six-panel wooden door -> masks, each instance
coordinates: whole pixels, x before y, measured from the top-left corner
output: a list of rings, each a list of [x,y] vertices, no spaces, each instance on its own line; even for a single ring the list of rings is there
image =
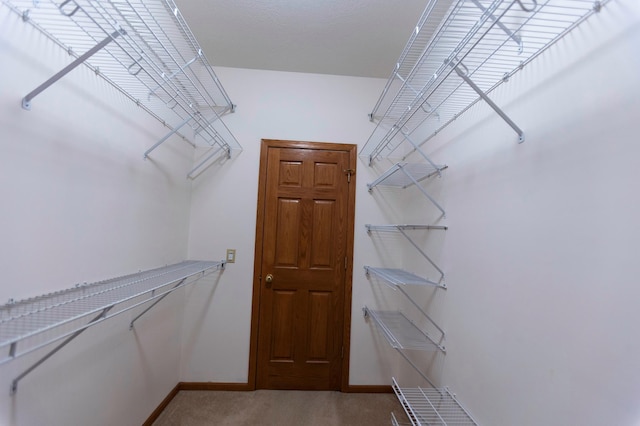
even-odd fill
[[[256,383],[258,388],[340,390],[344,320],[344,287],[347,262],[346,254],[349,199],[349,152],[341,150],[268,147],[266,173],[260,280],[260,302]]]

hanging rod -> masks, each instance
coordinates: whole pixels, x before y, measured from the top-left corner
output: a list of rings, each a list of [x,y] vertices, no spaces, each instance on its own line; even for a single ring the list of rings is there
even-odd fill
[[[369,117],[378,123],[359,155],[368,158],[370,165],[375,159],[392,157],[404,159],[411,153],[421,149],[424,144],[479,101],[485,100],[516,133],[520,142],[524,140],[524,132],[488,96],[491,92],[586,19],[599,11],[609,0],[454,0],[430,0],[377,102]],[[419,138],[408,146],[407,135]]]
[[[88,328],[110,318],[152,301],[157,301],[131,320],[130,330],[136,321],[159,301],[177,289],[193,283],[206,276],[225,267],[225,261],[185,261],[175,264],[91,284],[79,285],[73,288],[15,302],[12,301],[0,307],[0,350],[7,350],[7,355],[0,360],[1,364],[64,339],[62,342],[14,379],[11,386],[11,393],[15,393],[20,380],[73,340]]]
[[[219,117],[235,110],[234,106],[176,6],[173,0],[124,0],[116,2],[98,2],[67,0],[58,5],[55,1],[1,0],[4,5],[76,58],[65,70],[65,74],[78,65],[84,64],[172,131],[165,138],[175,134],[195,146],[223,146],[231,151],[239,151],[243,149]],[[181,123],[196,115],[202,117],[211,129],[202,133],[197,125],[193,135],[178,132]],[[25,97],[25,106],[30,106],[31,99],[55,82],[52,78]],[[86,52],[80,56],[74,52]]]
[[[230,150],[220,147],[216,149],[212,148],[212,152],[207,155],[196,165],[187,173],[187,179],[193,179],[197,170],[201,168],[206,164],[213,158],[217,156],[218,154],[222,154],[223,157],[227,159],[231,158]]]

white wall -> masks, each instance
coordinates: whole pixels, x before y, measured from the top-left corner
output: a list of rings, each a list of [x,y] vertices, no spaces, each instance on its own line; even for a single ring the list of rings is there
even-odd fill
[[[165,128],[84,67],[80,67],[34,99],[32,111],[24,111],[19,104],[23,96],[70,62],[70,56],[0,5],[0,205],[0,269],[2,273],[0,304],[65,288],[81,282],[93,282],[186,259],[191,184],[185,177],[192,164],[193,149],[181,140],[171,140],[154,152],[151,160],[143,161],[142,153],[167,132]],[[17,395],[9,397],[9,385],[14,378],[45,352],[41,351],[0,366],[0,425],[139,425],[178,382],[179,334],[182,315],[181,303],[162,303],[139,321],[135,332],[128,332],[128,322],[139,309],[88,330],[20,382]],[[180,302],[184,293],[170,296]]]
[[[243,152],[224,167],[206,171],[215,175],[215,179],[195,179],[193,185],[189,250],[189,258],[223,258],[226,248],[237,249],[237,263],[228,265],[213,297],[209,288],[195,288],[186,309],[185,333],[182,370],[182,381],[247,382],[258,177],[260,142],[262,138],[359,144],[365,143],[374,126],[367,117],[384,85],[384,80],[348,77],[221,68],[216,70],[230,96],[238,106],[236,114],[228,115],[225,121],[243,147]],[[365,220],[373,221],[382,216],[374,197],[367,193],[365,183],[373,179],[374,172],[359,161],[356,179],[356,224],[353,292],[352,335],[350,384],[381,384],[389,382],[390,372],[384,368],[389,364],[387,347],[372,339],[372,330],[363,320],[361,309],[364,303],[371,303],[375,296],[363,272],[363,264],[379,257],[364,229]],[[202,312],[203,299],[210,303],[206,312]]]
[[[480,423],[487,425],[640,425],[640,346],[636,331],[640,322],[638,274],[638,242],[640,238],[640,180],[638,135],[640,128],[640,5],[634,0],[613,1],[491,96],[526,132],[526,142],[518,146],[515,133],[485,105],[477,106],[425,147],[437,161],[449,165],[444,177],[428,184],[448,210],[445,222],[450,228],[443,240],[430,245],[430,249],[440,254],[447,273],[448,290],[437,295],[438,303],[425,302],[447,330],[447,354],[429,370],[439,384],[449,386]],[[424,200],[410,209],[406,217],[409,222],[434,209]],[[406,368],[401,375],[410,384],[412,372]]]

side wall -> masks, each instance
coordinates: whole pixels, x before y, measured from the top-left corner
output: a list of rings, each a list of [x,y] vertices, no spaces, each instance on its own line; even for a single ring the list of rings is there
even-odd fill
[[[167,129],[86,68],[81,66],[35,98],[31,112],[21,109],[21,98],[71,61],[68,55],[10,11],[0,5],[0,201],[0,269],[3,275],[0,287],[0,304],[62,289],[84,282],[93,282],[186,259],[191,184],[185,177],[192,164],[193,149],[181,140],[171,140],[154,152],[151,160],[143,161],[143,152],[166,133]],[[21,381],[16,395],[9,397],[10,381],[44,354],[43,350],[0,366],[0,424],[5,425],[140,425],[178,381],[179,335],[183,304],[164,301],[137,323],[136,331],[128,332],[128,322],[140,309],[131,311],[86,331]],[[171,295],[181,302],[184,294]]]
[[[448,231],[443,239],[429,240],[429,250],[439,257],[447,274],[448,291],[421,300],[447,330],[447,355],[422,363],[439,385],[449,386],[477,419],[483,425],[637,425],[640,421],[640,344],[636,336],[640,321],[637,248],[640,237],[639,145],[638,140],[640,109],[640,6],[634,0],[614,0],[490,96],[526,131],[526,141],[519,146],[515,133],[485,105],[478,105],[425,147],[436,161],[450,166],[442,178],[426,184],[446,207]],[[404,218],[409,223],[435,211],[414,189],[414,203]],[[415,374],[408,368],[402,374],[403,382],[411,386]],[[416,260],[408,267],[421,268]]]

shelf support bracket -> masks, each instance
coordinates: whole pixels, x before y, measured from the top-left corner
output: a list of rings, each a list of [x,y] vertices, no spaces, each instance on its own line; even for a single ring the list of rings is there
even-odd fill
[[[170,291],[164,294],[160,297],[153,303],[144,310],[134,318],[131,321],[129,326],[129,330],[133,330],[134,326],[134,322],[141,317],[147,312],[157,305],[157,304],[170,294],[178,287],[182,285],[186,280],[186,278],[181,279],[177,284],[172,287]]]
[[[412,239],[402,228],[397,228],[398,230],[409,242],[441,275],[440,282],[444,279],[444,271],[439,267],[436,264]],[[445,288],[447,287],[444,284],[441,285]]]
[[[402,165],[399,165],[400,169],[425,196],[426,197],[441,211],[443,215],[446,215],[445,210],[440,205],[420,184]]]
[[[414,147],[415,151],[416,151],[435,169],[436,169],[438,176],[440,177],[442,176],[441,172],[442,168],[438,167],[419,147],[409,136],[409,135],[406,131],[402,130],[400,132],[405,139],[406,140]]]
[[[418,310],[441,334],[440,341],[439,343],[432,340],[433,343],[437,345],[444,354],[446,351],[445,347],[440,343],[445,339],[446,335],[445,331],[425,312],[401,286],[395,286]]]
[[[499,115],[518,135],[519,139],[519,144],[525,141],[524,133],[497,105],[471,80],[467,73],[460,70],[460,67],[457,63],[456,65],[452,65],[456,73]]]
[[[431,387],[435,389],[438,389],[434,384],[428,377],[401,349],[397,348],[395,348],[398,353],[403,357],[420,376],[427,382],[428,382]],[[441,424],[445,424],[447,423],[443,423]]]
[[[92,324],[105,318],[108,312],[115,306],[113,305],[103,309],[99,314],[86,324],[86,326],[74,333],[57,346],[26,370],[14,379],[11,385],[10,394],[13,395],[17,394],[18,383],[26,376],[38,367],[61,349],[77,337],[83,332]]]
[[[31,100],[63,77],[78,66],[85,62],[89,58],[107,45],[121,35],[127,33],[122,29],[115,31],[110,35],[93,47],[46,81],[25,96],[22,100],[22,108],[29,110],[31,109]]]

